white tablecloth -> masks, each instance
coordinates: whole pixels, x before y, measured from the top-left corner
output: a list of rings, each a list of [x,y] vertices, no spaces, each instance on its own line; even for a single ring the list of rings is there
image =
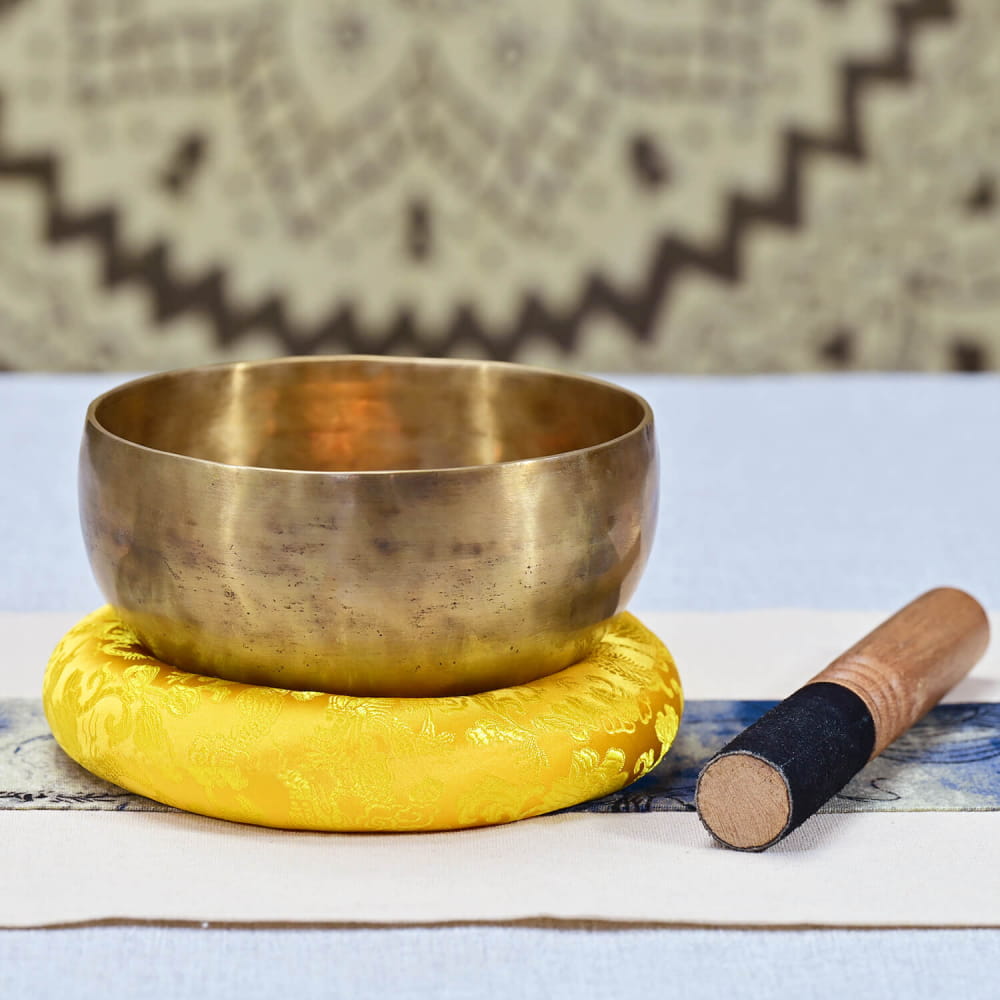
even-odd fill
[[[649,397],[656,411],[664,460],[664,504],[656,551],[633,608],[643,614],[669,610],[724,611],[777,607],[888,610],[938,582],[965,586],[991,607],[1000,607],[1000,540],[996,512],[1000,378],[858,377],[729,380],[645,378],[623,380]],[[989,996],[993,981],[985,966],[968,960],[999,955],[997,931],[852,932],[593,931],[470,927],[441,930],[237,931],[134,927],[12,932],[0,935],[0,983],[10,995],[138,995],[137,981],[155,951],[157,976],[145,979],[147,995],[176,995],[185,983],[200,981],[220,996],[239,981],[244,997],[290,989],[302,996],[320,995],[324,984],[351,984],[354,995],[455,996],[508,992],[524,995],[579,996],[584,982],[596,993],[635,993],[640,988],[669,988],[673,970],[682,970],[692,995],[751,994],[779,981],[784,991],[813,995],[838,995],[855,976],[859,996],[874,983],[918,995],[963,992]],[[0,497],[7,565],[0,579],[0,610],[80,614],[100,602],[83,559],[75,516],[74,464],[85,401],[116,377],[0,377],[0,461],[9,474]],[[709,962],[699,950],[709,945],[725,950],[728,961]],[[497,965],[497,954],[517,954],[516,968]],[[778,973],[747,975],[770,966]],[[795,962],[809,954],[820,963]]]

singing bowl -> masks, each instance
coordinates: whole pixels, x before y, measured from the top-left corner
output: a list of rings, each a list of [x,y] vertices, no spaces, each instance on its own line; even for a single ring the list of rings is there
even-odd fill
[[[415,696],[470,694],[534,680],[584,658],[634,591],[653,540],[658,480],[652,412],[642,398],[601,380],[505,363],[341,356],[280,359],[167,372],[127,383],[97,398],[88,409],[80,463],[80,507],[84,540],[95,576],[108,601],[156,657],[188,670],[255,684],[356,695]]]

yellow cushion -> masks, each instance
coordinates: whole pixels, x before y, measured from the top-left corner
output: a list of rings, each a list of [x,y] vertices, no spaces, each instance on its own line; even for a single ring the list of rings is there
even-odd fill
[[[615,791],[653,768],[673,742],[682,709],[682,692],[674,662],[661,641],[628,613],[618,615],[592,656],[556,674],[531,683],[477,695],[436,698],[365,698],[254,686],[183,672],[151,657],[109,607],[88,615],[64,637],[50,659],[44,683],[44,707],[56,740],[71,757],[98,776],[160,802],[212,817],[281,828],[348,831],[440,830],[500,823],[542,814]]]

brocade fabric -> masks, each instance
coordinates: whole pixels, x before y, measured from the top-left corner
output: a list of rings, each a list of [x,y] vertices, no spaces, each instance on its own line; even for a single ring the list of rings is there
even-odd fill
[[[619,789],[654,768],[675,738],[684,702],[675,662],[661,641],[628,612],[614,618],[603,640],[587,659],[532,683],[476,695],[439,698],[365,698],[253,686],[181,671],[152,657],[108,606],[86,617],[66,634],[52,655],[44,680],[43,703],[56,740],[71,757],[100,777],[157,801],[218,818],[281,828],[350,831],[442,830],[502,823],[558,810]]]

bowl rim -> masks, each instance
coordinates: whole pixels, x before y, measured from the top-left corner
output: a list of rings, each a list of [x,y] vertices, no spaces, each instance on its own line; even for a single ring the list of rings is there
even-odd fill
[[[309,476],[344,478],[456,474],[577,459],[591,453],[597,453],[620,444],[629,438],[653,432],[655,424],[652,407],[642,395],[606,379],[580,373],[525,364],[488,359],[413,357],[394,355],[343,354],[339,355],[294,355],[265,359],[220,362],[183,368],[165,369],[127,380],[101,393],[87,405],[84,429],[140,452],[186,463],[195,463],[225,471],[236,470],[249,473],[285,474],[296,477]],[[195,375],[221,369],[243,370],[280,365],[312,364],[316,362],[362,362],[386,364],[479,368],[483,367],[519,371],[535,376],[551,376],[577,382],[601,386],[634,401],[640,408],[642,417],[633,427],[619,435],[586,447],[528,458],[489,463],[412,469],[337,470],[294,469],[226,463],[144,445],[113,432],[97,419],[97,411],[104,401],[122,391],[169,376]]]

